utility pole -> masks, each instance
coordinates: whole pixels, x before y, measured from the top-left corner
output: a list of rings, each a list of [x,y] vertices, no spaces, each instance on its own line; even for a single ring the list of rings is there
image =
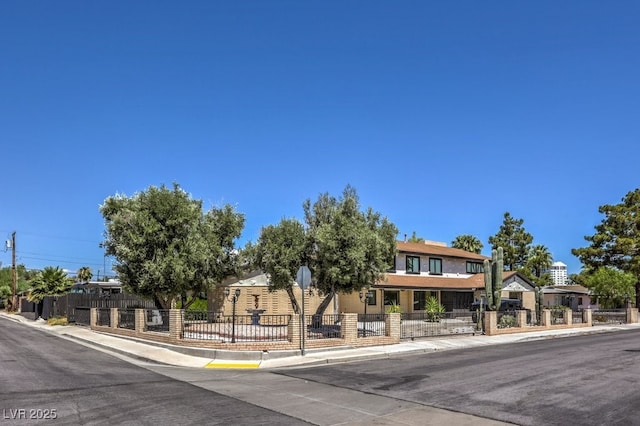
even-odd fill
[[[12,234],[12,310],[17,311],[17,301],[16,292],[17,280],[16,257],[16,248],[15,244],[16,238],[16,234],[15,230]]]

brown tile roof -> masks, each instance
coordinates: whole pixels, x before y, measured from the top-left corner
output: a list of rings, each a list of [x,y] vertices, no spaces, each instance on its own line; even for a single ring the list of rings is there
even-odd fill
[[[414,243],[399,241],[397,243],[397,248],[399,252],[412,253],[418,254],[433,255],[452,257],[483,261],[485,259],[490,259],[490,257],[454,248],[424,243]]]
[[[396,288],[419,289],[462,289],[467,290],[484,288],[484,278],[483,274],[476,274],[469,277],[457,277],[453,278],[437,276],[429,276],[393,274],[386,274],[386,280],[378,283],[373,287],[380,288]]]

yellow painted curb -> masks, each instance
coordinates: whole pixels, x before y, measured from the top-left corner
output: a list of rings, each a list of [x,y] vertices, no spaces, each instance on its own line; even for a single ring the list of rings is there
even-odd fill
[[[227,361],[223,362],[217,361],[213,361],[204,366],[207,368],[217,368],[240,369],[250,369],[259,368],[259,362],[231,362]]]

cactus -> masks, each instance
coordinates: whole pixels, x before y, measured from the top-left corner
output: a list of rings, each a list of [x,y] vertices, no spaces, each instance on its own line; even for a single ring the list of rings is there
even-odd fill
[[[536,314],[536,321],[539,325],[540,324],[542,312],[543,304],[543,292],[541,287],[536,286],[535,289]]]
[[[496,249],[492,250],[492,260],[484,259],[484,271],[485,291],[487,295],[487,309],[490,310],[495,311],[499,310],[501,301],[502,283],[502,274],[504,265],[503,256],[503,250],[501,246]]]

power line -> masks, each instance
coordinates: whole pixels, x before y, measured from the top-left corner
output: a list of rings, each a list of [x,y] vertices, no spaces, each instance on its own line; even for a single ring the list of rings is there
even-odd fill
[[[88,259],[90,258],[69,257],[65,256],[61,256],[51,255],[47,253],[25,252],[27,251],[18,251],[16,252],[20,255],[25,255],[45,256],[50,257],[52,256],[57,259],[68,259],[71,261],[81,261],[83,260],[92,262],[97,260],[94,258]],[[59,260],[62,261],[64,260]]]

